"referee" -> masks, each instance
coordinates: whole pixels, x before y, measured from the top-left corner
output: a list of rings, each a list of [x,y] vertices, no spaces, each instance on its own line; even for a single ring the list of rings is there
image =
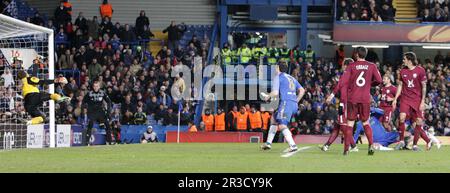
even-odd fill
[[[106,143],[110,145],[112,140],[111,135],[111,129],[109,123],[109,112],[111,108],[112,103],[106,92],[100,90],[100,85],[97,81],[93,83],[92,90],[85,95],[83,99],[83,103],[88,110],[87,115],[89,120],[87,129],[85,137],[85,145],[88,145],[91,137],[92,128],[94,123],[95,122],[99,123],[100,127],[105,128],[106,132]],[[104,103],[104,102],[106,102],[106,107]]]

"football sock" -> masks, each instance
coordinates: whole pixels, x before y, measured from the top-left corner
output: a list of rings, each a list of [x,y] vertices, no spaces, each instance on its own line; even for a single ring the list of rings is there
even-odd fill
[[[405,123],[400,122],[399,125],[398,133],[399,135],[399,141],[403,141],[404,139],[405,127]]]
[[[282,128],[282,132],[287,142],[291,147],[296,145],[294,140],[292,136],[292,134],[289,130],[289,129],[286,128]]]
[[[352,140],[353,140],[352,133],[353,133],[352,131],[352,127],[350,127],[346,125],[345,126],[341,126],[342,129],[344,133],[344,151],[348,151],[349,150],[349,146]]]
[[[266,143],[268,144],[272,144],[272,142],[276,134],[277,130],[277,126],[275,125],[271,125],[269,129],[268,135]]]
[[[373,143],[373,138],[372,127],[371,129],[370,125],[364,125],[363,127],[367,138],[369,143],[369,145],[370,147]]]
[[[422,130],[422,126],[417,124],[415,128],[414,129],[414,136],[413,145],[417,145],[417,143],[420,137],[424,139],[427,142],[425,143],[429,143],[430,140],[423,129]]]
[[[337,137],[339,133],[339,127],[340,127],[337,123],[332,130],[331,134],[328,140],[325,145],[329,146],[330,145],[334,142]]]

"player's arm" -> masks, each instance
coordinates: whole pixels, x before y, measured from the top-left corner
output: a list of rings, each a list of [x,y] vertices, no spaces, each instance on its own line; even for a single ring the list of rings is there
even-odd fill
[[[372,86],[376,86],[381,84],[382,83],[382,79],[381,75],[379,71],[375,66],[374,68],[375,72],[374,73],[372,84]]]
[[[55,80],[51,79],[46,79],[48,80],[39,80],[39,83],[37,83],[41,86],[45,85],[49,85],[55,83]]]
[[[427,85],[426,80],[421,82],[422,86],[422,96],[420,105],[419,109],[422,111],[426,110],[425,109],[425,103],[426,93],[427,95],[426,91],[427,87],[426,89]]]
[[[394,109],[396,108],[397,104],[398,97],[400,96],[403,84],[402,85],[402,81],[398,81],[398,84],[397,91],[394,98],[392,102],[393,102],[392,105]]]
[[[296,79],[295,82],[295,83],[297,91],[297,103],[300,102],[300,101],[303,97],[305,93],[305,90]]]

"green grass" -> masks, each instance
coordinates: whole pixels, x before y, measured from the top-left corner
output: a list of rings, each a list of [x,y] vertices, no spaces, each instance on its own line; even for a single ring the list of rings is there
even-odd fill
[[[154,144],[80,147],[76,148],[36,149],[22,149],[7,151],[0,151],[0,172],[129,172],[251,172],[261,172],[265,173],[278,172],[450,172],[450,146],[444,146],[439,150],[434,148],[430,151],[415,152],[411,151],[404,151],[376,152],[374,156],[367,156],[367,145],[360,145],[360,152],[352,153],[348,156],[342,156],[342,145],[332,145],[330,152],[321,152],[316,145],[301,145],[301,147],[308,146],[313,147],[300,152],[286,159],[280,156],[287,144],[274,144],[273,149],[266,152],[261,151],[258,144],[247,144],[193,143],[191,144]]]

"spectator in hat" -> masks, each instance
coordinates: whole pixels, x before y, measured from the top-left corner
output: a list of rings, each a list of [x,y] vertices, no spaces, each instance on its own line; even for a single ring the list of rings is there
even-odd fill
[[[167,108],[172,104],[172,98],[168,95],[166,93],[166,86],[161,86],[160,88],[158,100],[158,103],[163,105],[166,109]]]

